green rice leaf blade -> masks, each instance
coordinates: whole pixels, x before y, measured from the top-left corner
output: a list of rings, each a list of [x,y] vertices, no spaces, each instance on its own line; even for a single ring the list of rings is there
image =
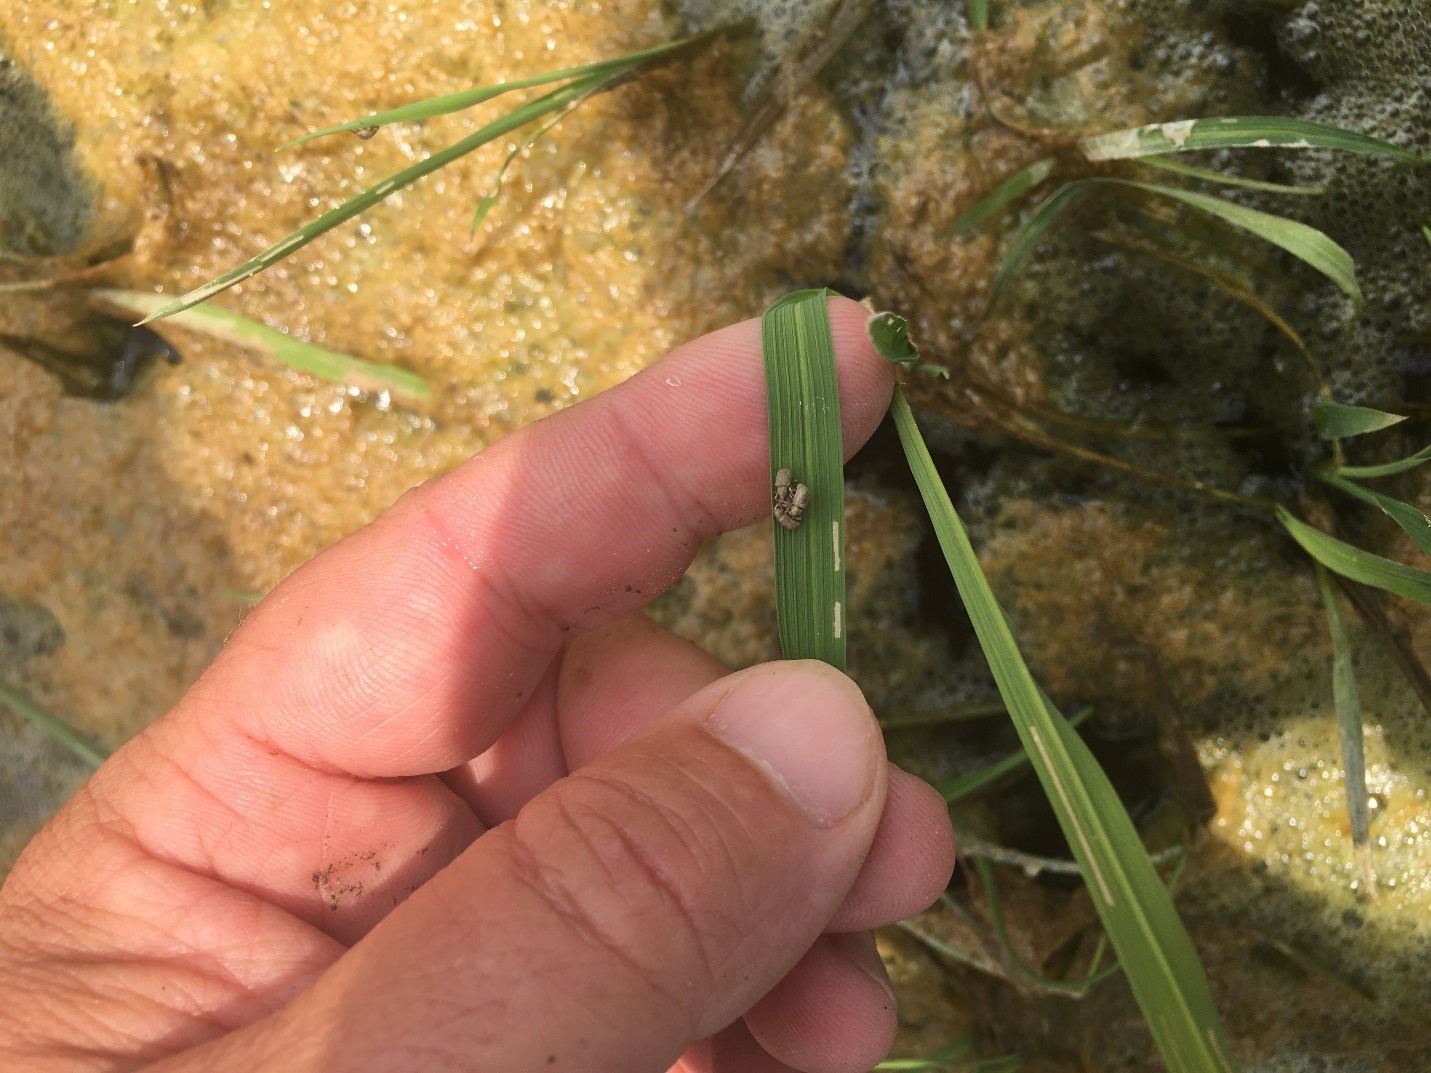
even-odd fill
[[[1088,889],[1165,1063],[1173,1073],[1227,1073],[1237,1068],[1228,1051],[1221,1024],[1196,951],[1124,807],[1093,756],[1065,719],[1049,706],[1024,663],[962,525],[937,474],[903,393],[896,387],[892,409],[897,430],[962,599],[1018,733],[1088,883]]]
[[[773,521],[778,626],[784,655],[791,659],[819,659],[843,671],[846,665],[845,533],[843,449],[833,341],[828,312],[827,289],[796,291],[775,302],[762,317],[762,338],[768,398],[772,488],[780,470],[789,470],[795,482],[809,489],[808,503],[796,529]]]
[[[983,31],[988,29],[988,0],[968,0],[968,15],[971,28],[975,31]]]
[[[1362,295],[1356,279],[1355,264],[1347,251],[1322,232],[1297,221],[1252,209],[1217,198],[1172,187],[1136,184],[1147,191],[1179,201],[1248,231],[1288,252],[1324,275],[1339,287],[1358,308],[1362,303]]]
[[[1315,407],[1313,416],[1319,432],[1323,439],[1332,440],[1361,435],[1386,429],[1406,420],[1405,416],[1392,414],[1368,407],[1325,403]]]
[[[1278,519],[1291,536],[1314,560],[1333,572],[1356,582],[1391,592],[1424,604],[1431,604],[1431,573],[1396,562],[1363,550],[1329,535],[1297,518],[1284,508],[1278,507],[1276,511]]]
[[[970,1034],[958,1038],[938,1048],[924,1059],[888,1059],[875,1067],[875,1071],[929,1071],[951,1069],[957,1063],[962,1064],[969,1061],[969,1056],[975,1047],[975,1038]]]
[[[1102,161],[1137,158],[1151,155],[1224,148],[1307,148],[1339,150],[1416,161],[1425,159],[1414,152],[1386,141],[1332,125],[1287,117],[1269,116],[1244,116],[1173,121],[1117,131],[1084,139],[1079,145],[1088,161]]]
[[[1342,752],[1350,827],[1353,845],[1359,848],[1369,846],[1369,811],[1365,767],[1363,719],[1353,664],[1351,647],[1344,629],[1336,594],[1329,572],[1321,564],[1317,564],[1318,582],[1333,643],[1333,691]]]
[[[1428,446],[1410,456],[1390,463],[1362,466],[1342,466],[1333,471],[1339,476],[1355,479],[1369,479],[1397,475],[1415,468],[1431,460],[1431,445]]]
[[[176,299],[147,317],[141,323],[170,316],[203,302],[282,260],[334,228],[360,214],[396,192],[495,139],[561,108],[584,95],[602,81],[599,76],[590,76],[520,107],[490,123],[450,146],[387,178],[325,213],[234,269]]]
[[[1189,165],[1162,156],[1147,156],[1137,160],[1140,165],[1184,176],[1202,181],[1276,194],[1298,196],[1316,196],[1324,194],[1327,188],[1323,186],[1299,186],[1237,176]]]
[[[494,206],[500,194],[508,170],[522,153],[536,144],[573,111],[592,95],[612,87],[614,83],[625,77],[625,72],[618,72],[596,82],[583,94],[565,104],[548,119],[518,141],[503,160],[494,178],[492,192],[480,199],[474,213],[471,229],[475,232]]]
[[[1423,512],[1414,506],[1369,489],[1331,473],[1320,473],[1321,479],[1339,490],[1381,510],[1399,524],[1423,552],[1431,556],[1431,523]]]
[[[1090,179],[1071,182],[1060,187],[1038,205],[1010,239],[1008,249],[995,278],[990,299],[991,306],[998,299],[1013,276],[1032,253],[1047,230],[1057,219],[1091,191],[1099,181]]]
[[[39,707],[18,691],[0,682],[0,703],[48,733],[59,743],[92,769],[96,769],[106,760],[106,755],[95,747],[81,734],[62,720]]]
[[[1017,973],[1030,979],[1042,988],[1079,997],[1085,996],[1091,987],[1119,971],[1120,966],[1116,963],[1100,969],[1097,965],[1081,980],[1063,980],[1047,976],[1026,962],[1015,946],[1007,929],[993,868],[989,861],[975,856],[974,865],[986,893],[991,921],[1005,956],[1005,963]]]
[[[426,381],[416,373],[393,366],[366,361],[310,343],[246,317],[218,307],[184,309],[171,317],[174,325],[232,344],[320,379],[343,384],[371,393],[386,393],[394,400],[410,404],[420,404],[429,400],[432,393]],[[89,292],[93,296],[148,320],[158,316],[170,302],[167,296],[120,290],[96,289]]]
[[[976,771],[941,782],[936,788],[947,804],[952,804],[965,797],[969,796],[1029,763],[1028,754],[1021,749]],[[1090,716],[1094,709],[1086,707],[1070,718],[1069,723],[1076,728]]]
[[[1290,253],[1329,278],[1360,308],[1362,297],[1350,254],[1325,234],[1300,222],[1245,207],[1219,198],[1173,187],[1106,177],[1091,177],[1067,183],[1040,204],[1011,240],[1009,251],[997,274],[993,290],[996,298],[1012,275],[1032,251],[1052,221],[1078,199],[1098,186],[1114,186],[1140,190],[1146,193],[1180,202],[1250,232]]]
[[[416,102],[393,109],[369,115],[307,134],[281,147],[285,149],[317,138],[344,132],[355,132],[397,123],[416,122],[467,109],[511,92],[569,80],[586,79],[601,80],[656,61],[671,62],[707,44],[714,37],[730,31],[725,28],[719,28],[629,54],[560,70],[545,72],[512,81],[477,87]]]
[[[1053,171],[1055,161],[1050,157],[1035,162],[1015,172],[963,213],[952,226],[948,234],[952,237],[966,233],[988,220],[1002,213],[1008,206],[1045,181]]]

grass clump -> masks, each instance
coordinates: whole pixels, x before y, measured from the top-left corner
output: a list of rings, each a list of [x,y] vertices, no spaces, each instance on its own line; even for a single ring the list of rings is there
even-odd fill
[[[481,147],[522,128],[548,121],[511,153],[498,172],[497,185],[520,150],[550,129],[551,124],[595,93],[606,91],[655,67],[687,57],[738,27],[709,31],[616,58],[437,97],[355,119],[304,136],[289,145],[344,132],[366,137],[392,123],[414,122],[471,108],[513,91],[558,83],[564,84],[514,108],[450,146],[381,181],[326,212],[237,267],[149,313],[141,323],[170,316],[197,305],[285,259],[319,237],[417,181]],[[495,192],[480,201],[475,211],[474,227],[491,207]]]

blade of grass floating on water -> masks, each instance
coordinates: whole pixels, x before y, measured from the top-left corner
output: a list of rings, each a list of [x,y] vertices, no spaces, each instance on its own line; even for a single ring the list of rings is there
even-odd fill
[[[474,213],[471,230],[475,232],[494,206],[500,194],[507,171],[522,153],[534,145],[592,95],[610,88],[613,84],[626,78],[627,72],[618,72],[599,83],[581,96],[565,105],[553,116],[519,141],[503,160],[494,179],[492,192],[480,199]]]
[[[232,344],[317,378],[350,386],[366,392],[386,393],[395,400],[418,405],[430,399],[432,390],[419,374],[393,366],[366,361],[305,341],[259,322],[221,308],[207,307],[200,309],[189,309],[170,315],[173,324]],[[95,288],[89,292],[91,296],[148,320],[153,319],[171,302],[165,295]]]
[[[724,148],[714,171],[700,191],[687,203],[686,212],[691,212],[724,180],[754,147],[804,87],[826,67],[873,8],[876,0],[833,0],[826,11],[780,60],[778,68],[761,89],[747,111],[744,120]]]
[[[1053,158],[1044,158],[1016,171],[978,201],[958,218],[947,233],[949,237],[959,236],[1003,212],[1008,206],[1045,181],[1052,172],[1055,164]]]
[[[1346,543],[1298,519],[1283,507],[1274,508],[1278,519],[1297,543],[1318,563],[1337,574],[1369,586],[1380,588],[1424,604],[1431,604],[1431,573],[1398,563]]]
[[[1172,187],[1107,177],[1090,177],[1065,184],[1042,202],[1011,239],[1009,251],[996,276],[991,303],[995,300],[1012,275],[1032,251],[1044,233],[1059,215],[1097,186],[1112,186],[1139,190],[1145,193],[1174,200],[1248,231],[1288,252],[1329,278],[1360,308],[1362,297],[1356,278],[1354,261],[1344,249],[1323,233],[1302,223],[1249,208],[1218,198]]]
[[[1271,323],[1297,350],[1317,385],[1319,392],[1325,401],[1331,401],[1332,395],[1331,388],[1320,363],[1297,331],[1266,301],[1225,272],[1161,246],[1131,239],[1126,236],[1099,233],[1094,236],[1114,246],[1146,255],[1207,280],[1230,297],[1258,313]]]
[[[1362,303],[1362,295],[1356,279],[1355,266],[1349,253],[1325,234],[1300,222],[1252,209],[1217,198],[1172,187],[1136,183],[1131,185],[1153,194],[1175,200],[1250,232],[1290,253],[1327,277],[1359,308]]]
[[[91,744],[76,730],[61,720],[40,708],[17,690],[4,683],[0,683],[0,703],[8,707],[18,715],[44,730],[62,745],[91,768],[96,769],[105,761],[106,755]]]
[[[1137,158],[1152,155],[1221,148],[1308,148],[1340,150],[1420,162],[1428,158],[1389,142],[1332,125],[1287,117],[1269,116],[1242,116],[1173,121],[1112,132],[1083,139],[1079,144],[1084,155],[1090,162]]]
[[[981,769],[939,783],[936,788],[947,804],[951,804],[980,790],[1029,763],[1028,753],[1021,749]],[[1092,714],[1092,707],[1086,707],[1069,719],[1069,725],[1076,728]],[[1000,704],[1000,712],[1004,710]]]
[[[996,275],[989,302],[992,307],[1013,276],[1032,253],[1048,228],[1065,212],[1070,209],[1093,189],[1095,180],[1083,180],[1064,184],[1037,205],[1025,222],[1017,229],[1010,240],[1008,249]]]
[[[874,1067],[875,1073],[884,1073],[888,1071],[929,1071],[933,1073],[1015,1073],[1022,1068],[1022,1059],[1017,1055],[1006,1055],[984,1059],[965,1057],[953,1053],[945,1055],[943,1047],[927,1059],[889,1059]]]
[[[1006,964],[1018,974],[1034,982],[1043,990],[1083,997],[1093,985],[1117,973],[1120,967],[1116,962],[1100,969],[1097,958],[1083,980],[1074,981],[1060,980],[1047,976],[1028,964],[1017,950],[1008,931],[997,889],[993,868],[989,861],[975,856],[974,865],[986,892],[991,921],[1005,955]]]
[[[966,1034],[940,1047],[923,1059],[887,1059],[873,1068],[877,1071],[935,1071],[955,1068],[953,1063],[966,1061],[966,1057],[974,1050],[976,1041],[972,1034]]]
[[[229,272],[185,294],[149,316],[142,323],[169,316],[198,304],[245,280],[295,252],[329,231],[418,180],[486,144],[583,96],[602,81],[602,77],[593,76],[573,83],[518,108],[483,127],[450,146],[387,178],[325,213]]]
[[[312,242],[317,238],[416,181],[486,144],[583,96],[603,80],[598,75],[570,84],[512,111],[448,147],[385,179],[323,214],[252,258],[214,280],[183,295],[141,322],[170,316],[206,300],[267,268]]]
[[[1206,979],[1193,945],[1123,805],[1086,745],[1045,699],[1026,666],[946,490],[941,483],[902,390],[896,387],[891,408],[896,428],[964,604],[1019,735],[1088,884],[1089,891],[1163,1059],[1173,1073],[1227,1073],[1235,1069]]]
[[[1313,414],[1318,431],[1323,439],[1331,440],[1352,437],[1386,429],[1406,420],[1406,416],[1391,414],[1374,408],[1331,403],[1324,403],[1315,407]]]
[[[1326,193],[1326,186],[1299,186],[1237,176],[1189,165],[1163,157],[1149,156],[1136,160],[1139,165],[1173,173],[1202,181],[1277,194],[1296,196],[1317,196]]]
[[[1340,476],[1356,479],[1370,479],[1396,475],[1406,472],[1431,460],[1431,445],[1428,446],[1408,457],[1389,463],[1359,466],[1339,466],[1334,472]]]
[[[710,43],[715,37],[732,32],[736,28],[720,27],[633,53],[560,70],[545,72],[512,81],[477,87],[420,101],[353,120],[304,135],[279,148],[286,149],[321,137],[344,132],[356,132],[402,122],[416,122],[466,109],[511,92],[569,80],[592,79],[599,81],[613,75],[626,73],[637,67],[673,62]]]
[[[846,666],[845,532],[843,450],[834,348],[825,289],[794,291],[771,305],[762,316],[762,341],[767,389],[770,438],[770,474],[772,487],[780,470],[789,470],[795,483],[808,488],[809,500],[797,528],[789,528],[773,520],[777,615],[783,652],[787,659],[819,659],[843,671]]]
[[[243,590],[229,587],[225,587],[220,590],[225,597],[238,602],[252,604],[258,604],[267,593],[257,591]]]
[[[879,719],[880,725],[888,732],[906,729],[920,728],[981,719],[1004,714],[1006,710],[1002,701],[997,699],[992,701],[983,701],[952,705],[946,708],[894,718],[883,717]]]
[[[1370,820],[1366,782],[1363,721],[1350,644],[1345,632],[1332,580],[1326,568],[1317,562],[1316,568],[1319,587],[1333,644],[1333,691],[1343,762],[1348,812],[1354,854],[1368,893],[1374,893],[1374,878],[1371,867],[1369,839]]]
[[[1393,623],[1387,613],[1380,592],[1337,575],[1333,577],[1342,595],[1351,603],[1363,623],[1392,657],[1419,700],[1426,714],[1431,717],[1431,677],[1418,655],[1409,632],[1400,623]]]
[[[1411,538],[1422,551],[1431,556],[1431,523],[1423,512],[1414,506],[1364,487],[1330,472],[1319,472],[1318,477],[1331,486],[1380,510],[1394,520]]]

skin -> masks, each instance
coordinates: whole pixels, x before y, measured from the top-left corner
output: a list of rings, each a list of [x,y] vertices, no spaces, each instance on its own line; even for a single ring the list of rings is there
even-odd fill
[[[383,516],[299,569],[259,606],[181,703],[110,759],[30,845],[0,892],[0,1068],[42,1073],[107,1071],[432,1070],[730,1073],[858,1073],[881,1059],[894,1035],[894,1002],[867,930],[919,911],[943,890],[954,862],[948,815],[931,789],[887,763],[876,725],[855,684],[824,665],[786,661],[734,673],[640,615],[639,607],[679,578],[704,538],[768,514],[768,441],[757,321],[697,339],[620,387],[520,432],[404,497]],[[889,403],[891,370],[869,350],[858,305],[832,301],[846,445],[863,444]],[[553,488],[551,511],[522,510],[529,487]]]

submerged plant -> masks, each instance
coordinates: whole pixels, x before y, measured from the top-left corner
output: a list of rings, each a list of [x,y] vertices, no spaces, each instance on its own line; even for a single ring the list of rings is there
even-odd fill
[[[609,90],[651,69],[685,58],[739,27],[709,31],[619,57],[432,98],[342,123],[297,138],[289,147],[316,138],[347,132],[366,138],[389,124],[413,122],[465,110],[511,92],[558,83],[562,85],[518,106],[446,148],[381,181],[330,210],[232,270],[150,312],[141,322],[167,317],[197,305],[281,261],[334,228],[351,219],[413,183],[481,147],[522,128],[537,125],[509,155],[499,169],[493,192],[480,200],[474,214],[474,228],[491,207],[506,171],[521,151],[543,135],[570,110],[597,93]]]
[[[1315,564],[1334,647],[1333,678],[1354,851],[1368,892],[1375,893],[1368,849],[1368,812],[1361,716],[1349,650],[1327,570],[1353,585],[1376,587],[1431,606],[1431,572],[1392,561],[1346,543],[1299,518],[1291,505],[1204,486],[1084,451],[1069,452],[1138,476],[1181,486],[1268,511]],[[1395,144],[1336,126],[1287,117],[1244,116],[1164,122],[1079,138],[1074,144],[1084,168],[1124,162],[1203,182],[1230,185],[1278,195],[1316,196],[1322,189],[1249,180],[1167,159],[1180,154],[1211,149],[1324,149],[1388,158],[1399,166],[1426,165],[1431,159]],[[1364,301],[1351,255],[1326,234],[1299,221],[1257,210],[1212,194],[1116,175],[1083,175],[1055,186],[1013,231],[993,283],[989,304],[991,308],[1055,221],[1094,190],[1113,189],[1179,204],[1276,245],[1331,280],[1359,311]],[[1257,310],[1297,347],[1317,381],[1323,401],[1313,412],[1320,435],[1331,444],[1332,461],[1313,472],[1325,485],[1376,508],[1395,520],[1423,552],[1431,553],[1431,522],[1419,508],[1360,485],[1359,479],[1402,472],[1431,458],[1431,447],[1389,467],[1346,467],[1342,440],[1391,427],[1404,418],[1373,409],[1336,403],[1321,367],[1298,333],[1259,296],[1212,268],[1163,245],[1099,236],[1115,245],[1145,253],[1207,279],[1231,297]],[[951,238],[964,235],[1009,210],[1056,176],[1063,161],[1049,156],[1017,170],[962,214],[950,228]]]

